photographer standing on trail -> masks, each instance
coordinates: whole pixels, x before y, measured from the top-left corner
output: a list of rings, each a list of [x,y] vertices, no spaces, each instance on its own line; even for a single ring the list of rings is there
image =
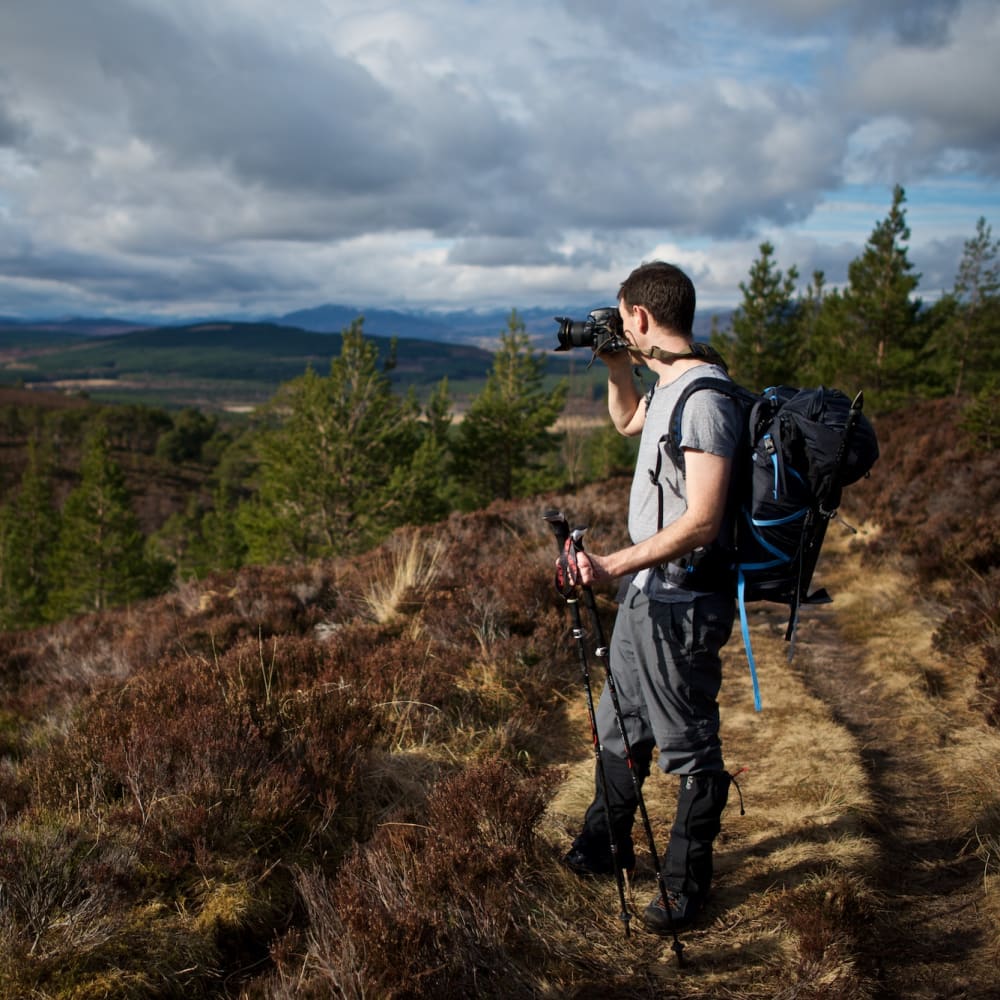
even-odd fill
[[[640,265],[620,286],[618,308],[626,350],[616,343],[598,355],[608,368],[608,411],[620,434],[641,437],[629,502],[628,527],[633,544],[611,554],[573,553],[580,584],[586,585],[622,577],[609,660],[639,785],[649,775],[654,747],[663,772],[680,776],[677,810],[661,874],[666,898],[659,892],[642,914],[647,929],[664,934],[691,924],[708,894],[712,875],[712,850],[732,778],[724,768],[719,731],[720,650],[730,637],[735,615],[734,581],[720,554],[733,527],[727,503],[733,458],[740,438],[740,407],[724,394],[708,389],[694,393],[684,406],[680,439],[684,467],[676,466],[660,441],[683,387],[698,376],[729,377],[714,351],[692,341],[696,293],[688,276],[671,264],[656,262]],[[599,773],[596,794],[564,863],[580,875],[613,874],[611,843],[613,834],[621,868],[635,867],[632,829],[638,800],[607,686],[595,713],[607,784],[607,809],[613,829],[608,831]],[[632,372],[635,364],[644,364],[659,380],[644,397]]]

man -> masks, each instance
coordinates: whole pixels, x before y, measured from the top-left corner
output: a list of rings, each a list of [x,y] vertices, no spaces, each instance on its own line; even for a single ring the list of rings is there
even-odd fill
[[[640,265],[621,285],[618,308],[629,349],[599,354],[608,369],[608,409],[621,434],[641,437],[628,511],[630,546],[609,554],[576,553],[578,579],[584,585],[623,577],[608,663],[614,679],[638,783],[649,775],[654,746],[663,772],[681,776],[677,810],[662,871],[667,898],[658,893],[642,915],[646,927],[655,932],[678,931],[692,922],[708,894],[712,873],[712,844],[719,831],[731,779],[724,768],[719,731],[720,650],[730,637],[735,613],[733,586],[720,546],[732,526],[727,501],[733,457],[740,438],[740,409],[729,397],[706,388],[692,394],[684,406],[680,442],[684,468],[677,467],[665,451],[658,463],[658,454],[674,405],[685,385],[699,376],[729,377],[712,350],[693,346],[694,287],[687,275],[671,264],[656,262]],[[604,689],[596,714],[607,782],[607,799],[620,866],[634,868],[632,832],[637,800],[608,688]],[[599,773],[596,794],[564,863],[581,875],[599,875],[614,871]],[[659,380],[646,397],[639,391],[632,368],[643,363]]]

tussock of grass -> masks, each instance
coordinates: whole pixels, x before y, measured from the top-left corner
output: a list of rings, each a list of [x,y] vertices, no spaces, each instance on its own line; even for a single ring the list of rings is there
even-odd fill
[[[415,610],[423,593],[432,586],[438,575],[444,548],[442,539],[429,539],[413,532],[408,538],[404,535],[395,536],[384,550],[384,554],[372,575],[365,597],[365,603],[374,620],[383,624],[391,621],[407,610]]]

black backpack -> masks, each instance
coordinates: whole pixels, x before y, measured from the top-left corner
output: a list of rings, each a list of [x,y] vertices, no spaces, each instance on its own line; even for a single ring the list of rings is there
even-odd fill
[[[720,589],[734,586],[739,608],[742,634],[753,683],[755,708],[762,709],[745,605],[754,601],[769,601],[790,606],[786,638],[792,658],[799,606],[831,602],[826,589],[810,592],[810,584],[829,522],[837,513],[843,488],[866,476],[880,454],[874,429],[862,412],[863,393],[852,400],[841,391],[822,387],[807,390],[778,385],[758,395],[727,379],[706,377],[693,380],[684,390],[671,415],[667,433],[661,437],[657,468],[649,473],[659,489],[660,462],[664,449],[683,472],[683,454],[679,445],[683,405],[693,392],[711,388],[734,399],[743,407],[743,436],[734,466],[731,498],[734,538],[716,545],[707,558],[686,565],[688,589]]]

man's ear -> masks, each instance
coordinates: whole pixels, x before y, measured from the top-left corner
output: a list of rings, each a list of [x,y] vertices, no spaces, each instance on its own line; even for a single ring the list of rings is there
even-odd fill
[[[638,331],[644,334],[648,332],[650,325],[651,318],[647,310],[642,306],[633,307]]]

